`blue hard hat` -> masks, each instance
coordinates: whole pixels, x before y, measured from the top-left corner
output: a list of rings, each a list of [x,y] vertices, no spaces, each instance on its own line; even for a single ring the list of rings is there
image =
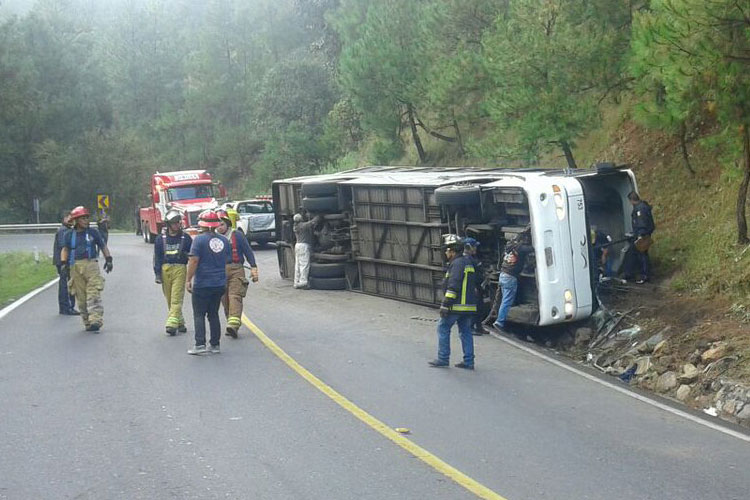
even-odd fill
[[[463,239],[464,245],[464,246],[469,247],[475,248],[479,246],[481,244],[477,240],[471,237],[467,237]]]

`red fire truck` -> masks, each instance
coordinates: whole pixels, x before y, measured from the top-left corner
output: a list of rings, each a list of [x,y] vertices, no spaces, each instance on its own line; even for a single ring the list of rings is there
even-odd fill
[[[140,221],[144,240],[152,244],[164,225],[164,216],[169,209],[177,209],[183,213],[183,225],[188,233],[193,234],[197,233],[198,215],[204,210],[218,207],[219,203],[226,197],[226,189],[219,183],[214,183],[210,173],[205,170],[186,170],[153,174],[151,179],[148,206],[140,208]]]

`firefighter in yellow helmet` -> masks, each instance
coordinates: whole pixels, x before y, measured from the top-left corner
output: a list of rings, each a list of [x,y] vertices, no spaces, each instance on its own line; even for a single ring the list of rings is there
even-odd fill
[[[240,231],[232,230],[232,221],[230,215],[225,210],[218,210],[217,214],[221,223],[216,231],[229,239],[231,246],[231,262],[226,265],[227,289],[222,301],[227,319],[226,335],[237,339],[241,323],[241,317],[243,309],[243,299],[246,295],[249,282],[246,277],[244,267],[245,260],[249,262],[253,282],[258,282],[258,269],[252,249],[244,234]]]
[[[228,216],[231,221],[231,228],[232,230],[236,230],[238,229],[237,225],[238,219],[239,221],[239,216],[238,212],[234,209],[230,207],[226,209],[226,212]]]
[[[86,331],[98,332],[103,324],[103,308],[101,300],[101,293],[104,287],[104,279],[101,275],[98,265],[98,254],[100,250],[105,257],[104,269],[108,274],[113,268],[113,260],[105,242],[97,230],[89,227],[90,217],[89,211],[84,206],[79,206],[71,210],[70,217],[73,222],[73,228],[65,234],[60,260],[67,269],[70,280],[69,288],[76,298]]]

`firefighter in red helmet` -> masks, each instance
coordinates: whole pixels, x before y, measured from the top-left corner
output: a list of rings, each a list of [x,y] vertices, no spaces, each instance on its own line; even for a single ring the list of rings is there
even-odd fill
[[[103,324],[103,310],[101,295],[105,281],[100,272],[98,264],[98,255],[100,251],[105,257],[104,269],[108,274],[113,268],[113,260],[106,243],[96,229],[89,227],[90,213],[84,206],[79,206],[71,210],[70,217],[73,223],[72,229],[66,233],[61,252],[61,261],[66,268],[70,277],[69,285],[71,292],[76,298],[86,331],[98,332]]]

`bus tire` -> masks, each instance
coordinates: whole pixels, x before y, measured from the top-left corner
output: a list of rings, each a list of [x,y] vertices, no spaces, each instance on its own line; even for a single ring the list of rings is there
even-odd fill
[[[351,253],[339,254],[314,253],[312,257],[314,262],[345,262],[349,261],[351,257]]]
[[[324,290],[345,290],[347,287],[346,278],[342,277],[338,278],[319,278],[311,277],[309,280],[310,287],[313,289]]]
[[[312,262],[310,266],[310,276],[316,278],[341,278],[345,276],[346,267],[346,263],[328,263]]]
[[[338,187],[336,183],[324,182],[306,182],[308,183],[303,183],[301,187],[303,196],[311,198],[318,197],[328,197],[337,195],[338,191]]]
[[[327,196],[325,197],[317,197],[313,198],[305,197],[302,201],[302,205],[304,209],[310,212],[339,212],[338,196]]]

